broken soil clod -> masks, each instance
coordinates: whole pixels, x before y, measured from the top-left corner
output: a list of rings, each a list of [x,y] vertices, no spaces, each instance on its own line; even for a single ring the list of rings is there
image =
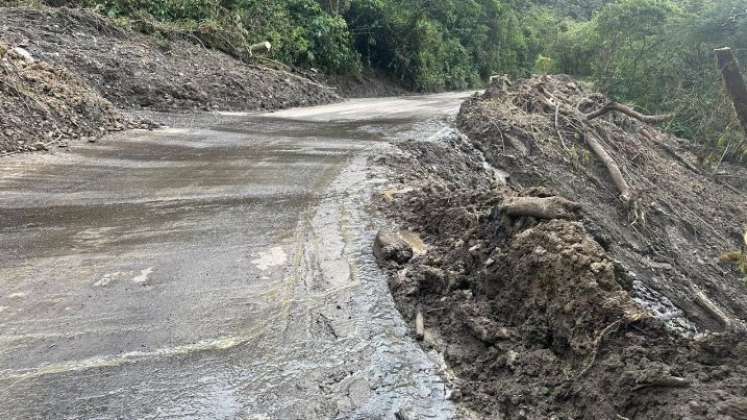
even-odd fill
[[[413,248],[397,233],[392,231],[382,230],[377,235],[375,239],[373,251],[380,265],[384,266],[392,262],[398,264],[403,264],[409,261],[413,256]]]
[[[10,49],[0,60],[0,148],[0,152],[37,151],[49,151],[49,146],[69,139],[87,136],[101,136],[112,131],[119,131],[130,128],[148,128],[153,125],[146,121],[132,121],[116,110],[109,101],[102,98],[81,80],[63,68],[33,59],[25,49],[16,47]]]
[[[405,228],[421,233],[430,251],[391,268],[391,290],[404,317],[417,324],[420,314],[427,314],[429,335],[455,374],[461,401],[480,414],[510,418],[733,418],[747,402],[743,392],[747,382],[747,347],[744,343],[744,320],[747,315],[747,290],[739,272],[719,262],[720,252],[741,246],[742,226],[747,220],[743,196],[695,170],[696,159],[681,142],[646,123],[663,121],[666,116],[645,116],[584,91],[575,81],[559,75],[497,85],[464,103],[457,124],[468,136],[447,133],[441,141],[403,143],[385,161],[401,182],[386,188],[404,192],[379,201],[379,208]],[[592,134],[625,183],[620,184],[587,137]],[[495,170],[510,174],[508,186],[495,180]],[[440,277],[449,287],[434,287]],[[584,118],[599,109],[595,118]]]

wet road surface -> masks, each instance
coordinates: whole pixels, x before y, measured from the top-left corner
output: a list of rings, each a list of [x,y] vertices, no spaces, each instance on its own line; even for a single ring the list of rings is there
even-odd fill
[[[385,279],[371,258],[370,245],[377,223],[365,209],[378,181],[367,164],[367,157],[391,141],[436,134],[456,111],[464,94],[450,94],[412,98],[370,99],[262,115],[227,115],[218,123],[201,116],[192,127],[129,132],[53,154],[22,155],[0,159],[0,419],[48,418],[53,419],[211,419],[392,418],[398,410],[419,418],[453,418],[455,409],[448,400],[437,357],[425,354],[410,337],[388,293]]]

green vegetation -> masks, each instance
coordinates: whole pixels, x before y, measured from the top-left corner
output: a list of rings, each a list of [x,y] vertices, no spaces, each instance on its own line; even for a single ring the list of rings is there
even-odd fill
[[[474,88],[495,73],[522,77],[531,73],[566,73],[593,82],[598,88],[618,101],[627,102],[648,113],[674,112],[677,116],[667,130],[703,145],[703,157],[715,162],[723,159],[747,161],[747,145],[728,99],[723,93],[720,77],[713,55],[713,48],[733,47],[742,63],[747,63],[747,0],[239,0],[44,0],[49,4],[81,5],[94,8],[129,27],[162,35],[180,34],[243,59],[249,59],[248,45],[269,40],[274,47],[269,59],[291,66],[316,69],[327,74],[355,75],[368,69],[384,74],[415,91]]]
[[[153,30],[159,25],[194,35],[206,44],[244,58],[247,46],[258,41],[270,41],[273,46],[273,59],[291,65],[317,69],[330,74],[355,74],[366,68],[388,74],[407,88],[419,91],[458,89],[476,86],[496,72],[524,75],[531,71],[536,56],[543,49],[543,31],[534,31],[536,15],[525,17],[519,0],[205,0],[83,0],[84,5],[141,30]]]
[[[545,53],[554,60],[555,70],[591,79],[601,90],[618,100],[629,102],[650,113],[675,112],[677,117],[669,129],[680,136],[697,140],[705,147],[704,154],[717,161],[726,150],[726,157],[735,160],[747,160],[747,144],[728,98],[723,95],[721,77],[715,62],[713,49],[726,46],[734,48],[743,63],[747,61],[747,3],[742,0],[620,0],[610,2],[586,21],[574,21],[558,18],[558,32]]]

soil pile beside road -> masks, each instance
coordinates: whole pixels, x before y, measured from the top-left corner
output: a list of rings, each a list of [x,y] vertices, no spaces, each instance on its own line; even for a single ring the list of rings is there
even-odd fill
[[[87,137],[92,141],[108,132],[138,127],[147,128],[149,123],[131,121],[115,110],[110,102],[100,97],[97,92],[63,68],[34,60],[25,50],[18,48],[9,49],[0,43],[0,128],[0,154],[23,151],[46,150],[54,144],[64,145],[67,140]]]
[[[330,89],[294,74],[261,66],[249,65],[220,52],[206,49],[187,40],[157,38],[121,29],[100,16],[88,11],[63,8],[43,10],[20,8],[0,8],[0,41],[10,46],[22,45],[41,60],[64,67],[83,78],[104,97],[120,108],[147,108],[160,111],[179,110],[271,110],[290,107],[328,103],[339,99]]]
[[[98,137],[110,131],[136,127],[151,127],[149,122],[133,122],[116,110],[146,109],[156,111],[211,110],[238,111],[276,109],[333,102],[340,99],[331,89],[303,77],[280,70],[244,63],[220,52],[207,49],[182,39],[169,39],[128,31],[114,25],[106,19],[89,11],[63,8],[43,9],[0,7],[0,47],[10,53],[3,60],[0,76],[1,101],[3,113],[0,117],[0,153],[36,150],[43,150],[55,143],[65,144],[65,140],[86,137]]]
[[[721,254],[744,246],[742,237],[747,217],[743,192],[721,183],[701,170],[683,142],[618,111],[587,120],[579,127],[576,116],[588,115],[608,103],[604,97],[583,91],[574,81],[560,76],[525,80],[512,87],[499,83],[464,104],[457,123],[463,132],[446,134],[446,141],[402,144],[397,152],[378,161],[393,168],[399,183],[381,197],[380,208],[408,229],[423,235],[429,250],[406,263],[386,262],[391,275],[390,286],[403,316],[414,323],[420,312],[425,326],[425,345],[441,351],[455,375],[454,396],[481,414],[520,418],[740,418],[747,416],[747,350],[744,321],[747,316],[747,286],[735,267],[719,262]],[[607,155],[616,163],[633,194],[623,202],[608,169],[585,141],[583,127],[591,127]]]

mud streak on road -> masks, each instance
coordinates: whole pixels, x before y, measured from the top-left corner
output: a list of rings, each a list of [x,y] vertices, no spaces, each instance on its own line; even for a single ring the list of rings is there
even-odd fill
[[[202,115],[192,127],[129,132],[65,152],[10,157],[0,160],[0,418],[355,418],[388,417],[403,410],[421,417],[450,418],[454,412],[436,362],[414,343],[393,304],[383,276],[370,256],[370,241],[377,222],[365,211],[377,182],[366,157],[398,139],[434,134],[455,113],[463,94],[430,97],[370,100],[264,115],[232,115],[217,123]]]

